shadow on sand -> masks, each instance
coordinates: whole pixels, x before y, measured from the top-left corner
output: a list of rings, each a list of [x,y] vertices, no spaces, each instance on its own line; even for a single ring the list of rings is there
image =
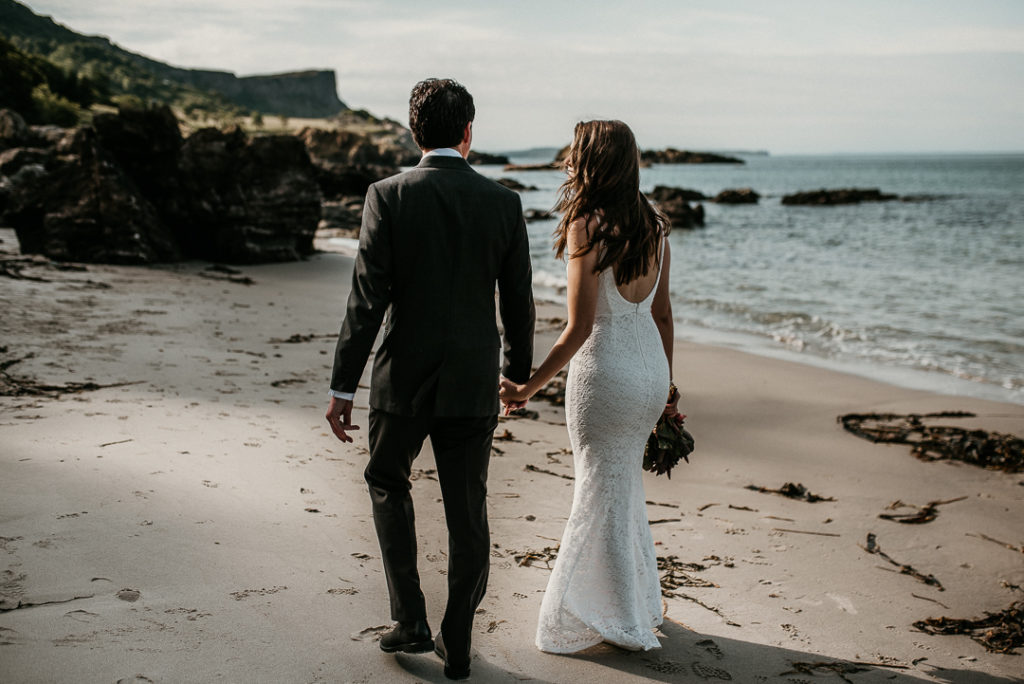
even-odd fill
[[[915,666],[890,666],[837,659],[819,654],[699,634],[667,618],[661,628],[662,648],[656,651],[631,652],[604,644],[567,656],[532,652],[520,672],[514,672],[484,660],[480,653],[475,651],[472,663],[472,682],[608,682],[637,679],[658,682],[705,682],[728,681],[756,684],[775,682],[790,684],[809,684],[813,681],[848,682],[854,684],[940,682],[944,684],[1013,684],[1022,680],[968,670],[930,667],[924,659]],[[397,661],[400,667],[411,675],[424,681],[438,683],[450,681],[444,677],[440,660],[431,654],[427,657],[399,655]]]

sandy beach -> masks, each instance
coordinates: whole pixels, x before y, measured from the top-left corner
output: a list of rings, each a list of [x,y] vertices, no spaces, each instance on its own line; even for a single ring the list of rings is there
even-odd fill
[[[349,446],[336,441],[323,418],[333,349],[349,286],[352,257],[322,251],[305,262],[213,270],[204,262],[153,268],[98,266],[63,271],[43,260],[21,264],[21,278],[0,277],[0,370],[24,392],[0,398],[0,682],[446,682],[435,655],[385,655],[375,640],[390,623],[385,584],[362,471],[366,460],[365,431]],[[845,432],[836,417],[851,412],[923,413],[961,409],[977,415],[944,423],[1024,436],[1024,406],[905,389],[841,372],[682,341],[675,349],[675,376],[697,451],[671,478],[644,474],[652,529],[668,582],[661,650],[634,654],[603,645],[574,656],[545,655],[533,647],[535,621],[555,550],[572,501],[572,459],[561,406],[533,401],[535,416],[501,420],[490,468],[491,576],[475,628],[472,682],[943,682],[992,684],[1024,680],[1022,656],[991,653],[968,637],[925,634],[911,625],[928,617],[977,618],[1024,600],[1024,475],[915,459],[908,446],[874,444]],[[422,579],[432,627],[439,626],[446,590],[447,538],[429,443],[414,468]],[[537,353],[541,359],[564,324],[563,307],[546,303],[539,310]],[[748,489],[748,485],[775,489],[794,482],[829,500],[813,503]],[[902,513],[940,500],[934,521],[902,525],[879,514]],[[8,259],[18,254],[13,230],[0,230],[0,248]],[[365,426],[368,387],[356,396],[356,422]],[[897,567],[906,564],[939,583],[927,584]]]

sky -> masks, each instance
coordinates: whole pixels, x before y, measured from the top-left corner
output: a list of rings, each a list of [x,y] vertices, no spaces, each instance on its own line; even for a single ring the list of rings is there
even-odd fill
[[[246,75],[318,68],[336,70],[340,98],[349,105],[407,123],[408,93],[415,82],[426,77],[454,77],[472,92],[477,108],[474,147],[488,152],[567,144],[577,120],[616,117],[631,125],[642,148],[674,147],[698,150],[767,150],[774,154],[915,152],[1024,151],[1024,0],[607,0],[175,0],[26,0],[29,7],[79,32],[104,35],[120,46],[178,66],[220,69]]]

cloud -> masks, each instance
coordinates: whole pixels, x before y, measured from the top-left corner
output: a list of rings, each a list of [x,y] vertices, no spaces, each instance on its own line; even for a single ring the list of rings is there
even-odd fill
[[[1024,3],[980,0],[967,6],[951,0],[910,1],[864,0],[858,3],[734,0],[727,9],[713,0],[561,3],[544,0],[486,3],[453,0],[372,2],[356,0],[182,0],[174,5],[163,0],[38,0],[31,5],[80,31],[106,34],[124,47],[183,66],[224,69],[244,75],[317,67],[335,69],[344,102],[404,121],[410,86],[425,76],[449,76],[464,82],[474,94],[480,115],[474,132],[481,150],[563,143],[578,118],[612,115],[629,121],[648,146],[757,147],[795,151],[831,150],[946,149],[968,145],[994,149],[1024,149],[1024,132],[1016,121],[1024,119]]]

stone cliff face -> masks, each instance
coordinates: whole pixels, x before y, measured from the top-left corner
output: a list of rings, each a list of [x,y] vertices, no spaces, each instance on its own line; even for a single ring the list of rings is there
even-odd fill
[[[244,107],[264,113],[304,118],[316,118],[329,117],[349,108],[338,98],[335,72],[331,70],[306,71],[280,74],[239,77],[229,72],[169,68],[176,79],[200,89],[217,91],[230,100]]]
[[[313,252],[313,237],[321,217],[321,193],[313,165],[302,141],[293,135],[248,136],[237,127],[221,130],[206,127],[183,139],[173,112],[165,106],[146,110],[121,109],[117,114],[96,114],[92,125],[69,129],[26,126],[15,113],[0,109],[0,150],[0,224],[15,228],[23,254],[42,254],[61,261],[144,264],[194,258],[233,263],[259,263],[299,259]]]

